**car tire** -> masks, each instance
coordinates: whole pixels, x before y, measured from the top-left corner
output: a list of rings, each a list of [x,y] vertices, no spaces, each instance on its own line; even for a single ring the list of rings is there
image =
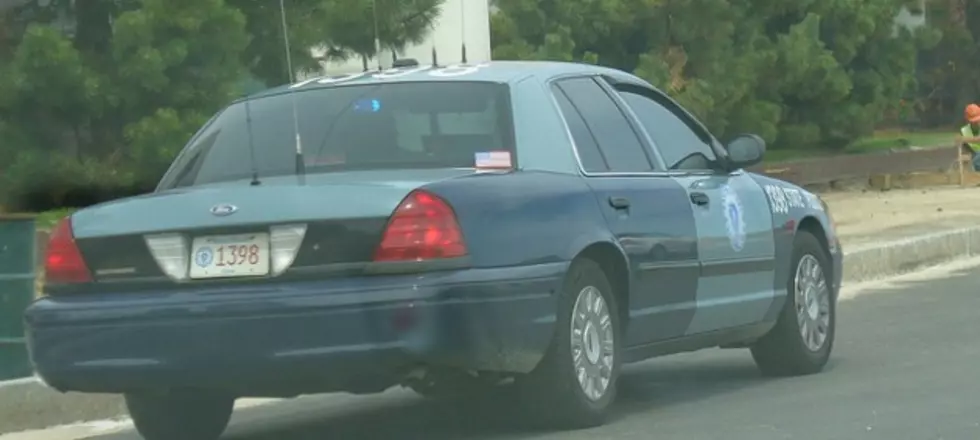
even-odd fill
[[[233,411],[235,398],[217,394],[187,392],[176,392],[165,394],[125,394],[126,406],[137,430],[145,440],[217,440],[227,428]]]
[[[774,328],[752,346],[751,352],[758,367],[763,374],[770,376],[787,376],[813,374],[822,371],[828,361],[834,342],[836,330],[836,295],[831,285],[829,256],[819,240],[809,231],[799,231],[794,240],[790,270],[787,282],[787,294],[785,303]]]
[[[558,302],[558,312],[553,340],[543,359],[533,371],[517,381],[518,395],[525,407],[526,412],[536,422],[560,429],[573,429],[593,427],[604,423],[609,409],[614,400],[622,360],[621,343],[622,337],[617,302],[610,283],[600,266],[592,260],[582,259],[572,262]],[[599,372],[601,377],[587,376],[587,380],[579,380],[582,368],[591,373]],[[585,383],[591,383],[595,392],[587,393]],[[573,313],[583,315],[584,319],[575,319],[573,324]]]

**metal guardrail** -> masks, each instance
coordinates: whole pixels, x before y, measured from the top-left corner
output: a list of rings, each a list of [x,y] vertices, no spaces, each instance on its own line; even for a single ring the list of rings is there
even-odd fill
[[[823,158],[804,159],[777,163],[756,165],[748,170],[800,185],[828,184],[835,181],[868,178],[874,175],[889,174],[899,174],[931,171],[936,172],[947,171],[956,167],[959,153],[958,146],[942,147],[889,151],[877,153],[842,155]]]

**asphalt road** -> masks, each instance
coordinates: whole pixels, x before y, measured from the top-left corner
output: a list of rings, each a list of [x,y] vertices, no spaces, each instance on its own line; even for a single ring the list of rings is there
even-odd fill
[[[974,267],[928,275],[920,275],[850,291],[851,299],[841,301],[838,338],[831,364],[823,373],[806,377],[768,380],[759,376],[746,350],[712,350],[663,358],[627,367],[613,419],[606,427],[572,432],[540,432],[516,422],[511,409],[491,399],[464,403],[424,401],[405,391],[394,391],[378,396],[356,397],[338,395],[305,398],[239,411],[225,438],[243,440],[417,439],[421,440],[574,439],[783,440],[787,439],[974,440],[980,438],[980,387],[976,365],[980,363],[980,345],[976,342],[980,329],[980,268]],[[136,440],[140,437],[128,430],[113,434],[63,437],[39,436],[30,439],[58,440],[84,438],[95,440]]]

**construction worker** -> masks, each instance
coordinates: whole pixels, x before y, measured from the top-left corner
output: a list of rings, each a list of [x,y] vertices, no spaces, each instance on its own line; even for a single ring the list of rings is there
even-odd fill
[[[961,128],[958,143],[972,155],[972,163],[975,171],[980,171],[980,105],[971,102],[966,108],[964,112],[965,119],[968,123]]]

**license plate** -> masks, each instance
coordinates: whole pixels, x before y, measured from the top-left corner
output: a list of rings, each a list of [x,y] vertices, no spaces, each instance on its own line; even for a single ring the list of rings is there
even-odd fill
[[[267,233],[197,237],[192,241],[190,271],[190,278],[195,279],[261,276],[268,275],[270,266],[269,237]]]

